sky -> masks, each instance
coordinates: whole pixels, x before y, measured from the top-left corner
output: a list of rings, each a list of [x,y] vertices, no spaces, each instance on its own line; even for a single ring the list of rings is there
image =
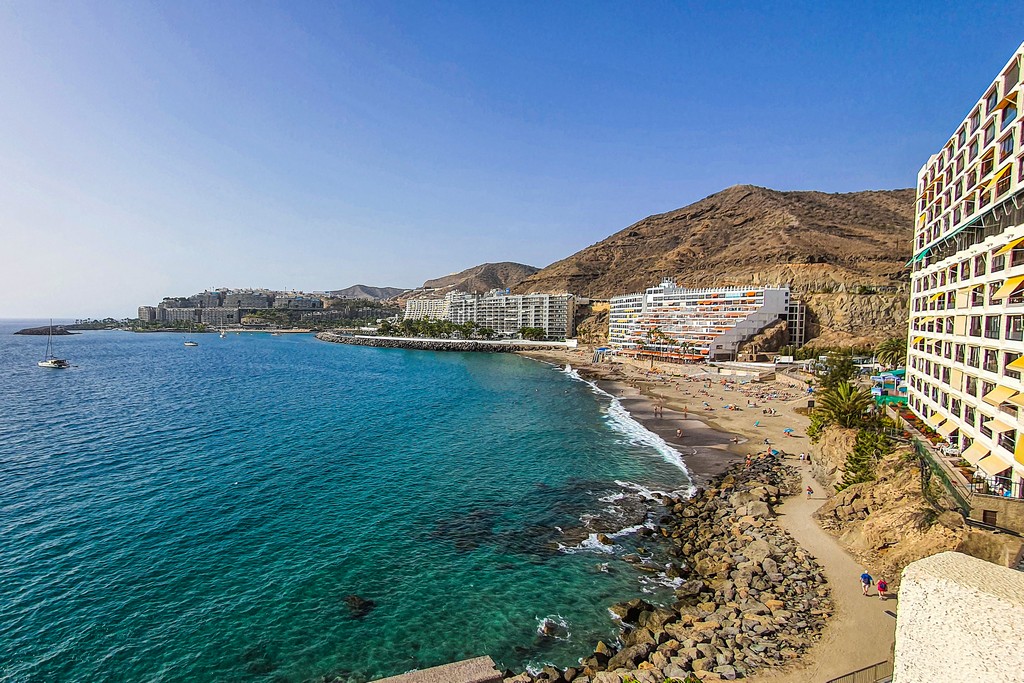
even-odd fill
[[[734,184],[835,192],[911,187],[921,166],[943,143],[1024,38],[1024,3],[912,2],[361,2],[103,1],[2,0],[0,18],[0,317],[134,317],[137,306],[218,287],[328,290],[356,284],[407,287],[484,262],[513,261],[545,267],[649,215],[679,208]]]

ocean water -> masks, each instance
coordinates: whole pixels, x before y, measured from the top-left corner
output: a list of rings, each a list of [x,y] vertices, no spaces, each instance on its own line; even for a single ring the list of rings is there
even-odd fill
[[[35,367],[46,339],[11,335],[29,321],[2,321],[0,333],[0,681],[320,681],[324,676],[360,681],[487,653],[507,668],[571,663],[617,631],[606,607],[645,592],[655,600],[668,597],[656,576],[635,571],[622,558],[644,542],[629,529],[617,535],[613,553],[593,541],[585,521],[636,528],[638,491],[687,489],[675,452],[626,417],[615,400],[553,366],[509,355],[446,354],[362,348],[322,343],[307,335],[198,335],[199,348],[184,348],[182,334],[99,332],[56,338],[57,352],[75,365],[64,372]],[[375,602],[362,616],[349,607],[350,595]]]

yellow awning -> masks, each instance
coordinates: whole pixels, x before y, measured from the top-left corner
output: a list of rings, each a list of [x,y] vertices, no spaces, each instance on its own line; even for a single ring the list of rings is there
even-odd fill
[[[953,420],[949,420],[938,427],[936,431],[944,437],[947,437],[959,427]]]
[[[1010,388],[1001,385],[984,395],[983,400],[988,403],[994,406],[997,406],[1009,399],[1009,397],[1018,392]]]
[[[939,412],[934,412],[926,421],[932,428],[940,426],[939,425],[947,420],[946,416]]]
[[[912,341],[911,346],[915,346],[926,338],[922,336],[918,336]]]
[[[1017,359],[1006,365],[1006,368],[1020,371],[1024,371],[1024,354],[1017,358]]]
[[[994,418],[984,422],[984,426],[995,433],[1000,433],[1012,430],[1016,428],[1011,424],[1006,423],[998,418]]]
[[[1019,432],[1018,435],[1015,450],[1014,457],[1017,462],[1024,465],[1024,432]]]
[[[988,190],[1000,180],[1002,176],[1006,174],[1012,167],[1012,161],[1008,163],[998,171],[986,185],[985,189]]]
[[[961,457],[966,460],[971,464],[974,465],[984,457],[988,455],[990,451],[984,444],[979,441],[975,441],[970,447],[961,454]]]
[[[1000,255],[1005,254],[1011,251],[1019,244],[1024,241],[1024,237],[1013,240],[995,252],[996,256]]]
[[[1024,394],[1016,394],[1009,397],[1008,401],[1013,403],[1020,407],[1024,407]]]
[[[944,292],[938,292],[930,297],[928,301],[934,301],[941,297],[946,293]]]
[[[990,477],[994,476],[1011,467],[1013,465],[1000,455],[993,453],[976,463],[977,467]]]
[[[1001,287],[993,294],[993,298],[1000,299],[1005,298],[1015,292],[1024,282],[1024,276],[1017,276],[1007,279]]]

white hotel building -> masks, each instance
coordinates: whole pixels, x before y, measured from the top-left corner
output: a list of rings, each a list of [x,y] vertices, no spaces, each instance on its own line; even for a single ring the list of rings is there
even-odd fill
[[[426,319],[448,320],[456,324],[474,322],[483,327],[492,329],[500,336],[512,337],[525,328],[539,328],[544,330],[548,340],[563,340],[572,336],[574,330],[575,298],[568,294],[511,294],[506,290],[493,290],[485,295],[460,292],[451,292],[442,299],[432,298],[411,299],[407,302],[405,319]]]
[[[941,148],[922,168],[918,178],[907,377],[909,408],[963,451],[962,455],[983,476],[1005,484],[1013,481],[1015,492],[1024,476],[1024,384],[1021,374],[1024,370],[1024,153],[1021,146],[1021,72],[1024,48],[1022,44]]]
[[[735,358],[739,344],[780,319],[790,320],[791,313],[802,321],[802,307],[791,301],[789,287],[736,287],[691,289],[679,286],[671,280],[665,280],[659,286],[648,288],[642,293],[614,297],[610,299],[609,342],[612,347],[621,351],[675,359],[710,360]]]

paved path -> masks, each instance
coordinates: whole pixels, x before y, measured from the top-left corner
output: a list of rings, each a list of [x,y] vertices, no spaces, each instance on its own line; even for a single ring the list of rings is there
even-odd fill
[[[831,587],[836,610],[821,640],[794,667],[776,671],[769,671],[747,679],[752,682],[779,683],[822,683],[863,667],[890,659],[895,627],[895,618],[886,612],[895,613],[897,602],[893,596],[883,602],[872,589],[870,598],[862,595],[858,577],[865,569],[840,547],[835,538],[820,528],[811,515],[827,498],[818,483],[812,480],[807,466],[795,460],[794,465],[802,470],[804,490],[809,484],[816,491],[810,500],[803,494],[789,498],[778,508],[780,525],[792,534],[802,547],[815,556],[823,568]]]

